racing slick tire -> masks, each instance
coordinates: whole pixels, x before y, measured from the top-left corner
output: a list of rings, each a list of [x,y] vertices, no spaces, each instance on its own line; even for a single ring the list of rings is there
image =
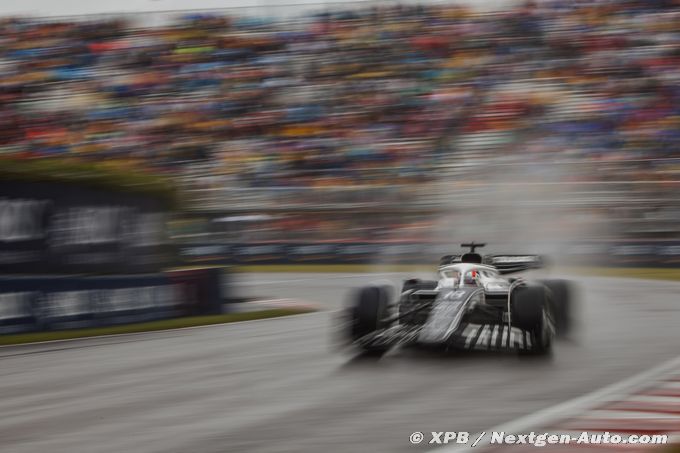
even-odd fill
[[[351,315],[352,319],[351,326],[351,339],[355,341],[375,331],[385,327],[385,319],[389,317],[389,291],[384,286],[369,286],[360,289],[357,294],[355,302],[351,309]],[[384,345],[362,345],[363,352],[381,354],[387,351],[390,346]]]
[[[530,332],[532,339],[530,349],[521,352],[531,355],[547,355],[551,353],[554,334],[554,318],[548,298],[547,292],[545,286],[521,286],[514,289],[511,299],[511,317],[512,325]]]
[[[555,318],[555,323],[556,333],[561,336],[568,334],[573,324],[573,314],[572,291],[570,282],[563,280],[545,280],[540,282],[547,287],[550,293],[551,297],[553,311]]]

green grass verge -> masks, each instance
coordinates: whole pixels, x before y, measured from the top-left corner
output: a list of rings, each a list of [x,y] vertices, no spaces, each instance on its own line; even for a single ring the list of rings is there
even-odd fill
[[[312,312],[312,309],[294,307],[296,308],[282,308],[204,316],[177,318],[140,323],[104,327],[55,331],[0,335],[0,345],[12,345],[29,343],[100,336],[107,335],[137,333],[209,325],[281,317]]]

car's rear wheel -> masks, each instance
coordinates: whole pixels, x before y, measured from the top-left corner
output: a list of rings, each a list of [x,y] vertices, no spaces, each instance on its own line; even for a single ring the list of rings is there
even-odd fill
[[[437,287],[438,283],[437,281],[414,279],[404,280],[402,288],[398,309],[398,311],[400,318],[400,323],[405,324],[414,324],[418,313],[404,314],[413,308],[407,304],[405,307],[402,303],[402,298],[404,293],[411,290],[415,291],[420,290],[433,290]]]
[[[411,290],[431,290],[435,289],[437,285],[437,281],[432,280],[410,279],[404,281],[402,288],[402,293]]]
[[[551,353],[554,334],[554,316],[547,295],[545,287],[541,286],[520,286],[514,290],[511,299],[511,315],[512,325],[521,329],[528,331],[531,335],[531,345],[522,352],[534,355],[546,355]]]
[[[568,334],[573,322],[573,311],[572,292],[571,284],[565,280],[545,280],[540,282],[547,287],[550,293],[553,310],[555,318],[555,326],[557,334],[561,336]]]

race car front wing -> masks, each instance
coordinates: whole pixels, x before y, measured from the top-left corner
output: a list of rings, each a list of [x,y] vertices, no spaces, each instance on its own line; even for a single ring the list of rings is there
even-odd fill
[[[463,323],[449,336],[441,341],[432,342],[424,341],[421,337],[423,326],[406,326],[397,324],[387,328],[373,332],[357,340],[358,345],[366,347],[388,347],[402,345],[441,345],[451,349],[490,351],[515,351],[530,350],[532,345],[532,337],[530,332],[513,326],[509,327],[505,324],[489,324]]]

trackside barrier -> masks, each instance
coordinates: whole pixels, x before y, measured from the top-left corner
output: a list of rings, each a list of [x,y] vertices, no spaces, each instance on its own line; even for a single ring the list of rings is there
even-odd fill
[[[455,252],[460,248],[452,244],[405,242],[285,242],[263,242],[246,244],[220,243],[203,243],[185,244],[180,247],[180,254],[185,263],[194,263],[222,265],[286,265],[309,264],[412,264],[416,265],[436,263],[442,255]],[[566,243],[562,244],[518,243],[489,247],[488,253],[535,253],[558,258],[561,264],[582,264],[602,266],[639,267],[680,267],[680,241],[623,241]]]
[[[121,324],[145,322],[182,316],[218,313],[221,308],[221,287],[218,269],[194,269],[190,272],[180,271],[157,274],[103,276],[0,276],[0,334],[36,331],[99,327]]]

